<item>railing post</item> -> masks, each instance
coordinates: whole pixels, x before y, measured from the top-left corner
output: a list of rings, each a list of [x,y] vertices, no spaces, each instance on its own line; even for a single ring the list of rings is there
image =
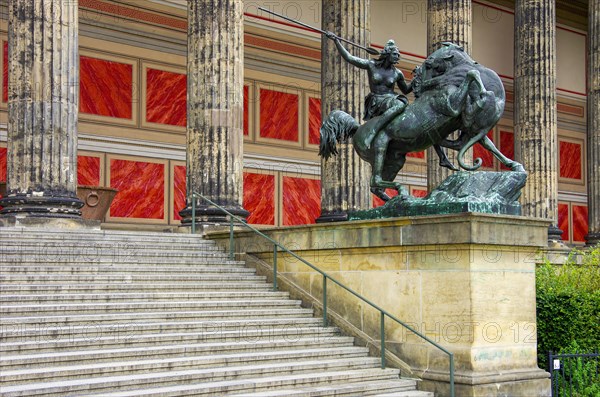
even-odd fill
[[[323,327],[327,327],[328,324],[327,319],[327,278],[324,274],[323,277]]]
[[[229,248],[229,259],[232,260],[234,259],[234,226],[233,219],[230,215],[230,229]]]
[[[450,397],[455,397],[455,393],[454,376],[454,354],[452,353],[451,352],[449,357],[450,363]]]
[[[193,192],[191,196],[192,204],[192,226],[191,231],[192,229],[192,234],[195,234],[196,232],[196,200],[194,195]]]
[[[381,311],[380,314],[380,329],[381,351],[381,368],[384,369],[386,364],[385,361],[385,315],[383,311]]]
[[[274,244],[273,247],[274,247],[273,254],[273,291],[277,291],[277,245]]]

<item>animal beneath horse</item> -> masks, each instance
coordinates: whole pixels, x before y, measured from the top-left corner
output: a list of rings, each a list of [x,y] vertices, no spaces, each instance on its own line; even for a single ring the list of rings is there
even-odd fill
[[[435,144],[459,151],[457,158],[460,167],[466,170],[477,170],[483,161],[478,157],[472,166],[465,163],[464,158],[466,151],[478,142],[511,170],[525,172],[521,164],[504,156],[487,136],[488,131],[495,126],[503,113],[505,102],[505,91],[499,76],[493,71],[477,63],[460,47],[451,43],[444,43],[443,47],[432,53],[423,64],[415,77],[421,80],[414,86],[418,87],[415,101],[407,106],[388,109],[383,115],[371,119],[361,125],[350,115],[340,110],[335,110],[328,115],[321,127],[320,155],[325,159],[337,154],[336,144],[351,138],[355,152],[372,166],[371,191],[385,201],[391,199],[385,192],[386,188],[400,189],[400,184],[393,181],[404,165],[408,153],[421,151]],[[448,136],[456,130],[462,131],[458,140],[449,140]]]

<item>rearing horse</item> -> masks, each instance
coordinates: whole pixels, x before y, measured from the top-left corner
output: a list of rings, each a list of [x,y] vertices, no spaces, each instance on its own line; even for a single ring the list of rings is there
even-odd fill
[[[475,62],[464,52],[463,48],[451,43],[444,43],[443,47],[431,54],[421,67],[422,80],[418,82],[418,98],[408,106],[388,109],[384,114],[359,125],[352,116],[338,109],[329,114],[322,124],[321,131],[320,155],[326,159],[337,154],[336,143],[344,141],[351,137],[354,148],[358,155],[372,166],[371,191],[385,201],[389,200],[384,188],[400,189],[400,184],[393,182],[406,160],[406,153],[422,151],[435,144],[459,151],[458,164],[465,170],[477,170],[483,161],[478,157],[472,167],[464,163],[465,152],[476,143],[480,143],[505,165],[514,171],[524,172],[523,165],[504,156],[487,136],[488,131],[497,123],[503,113],[505,102],[505,92],[502,82],[495,72]],[[446,138],[455,130],[461,130],[461,137],[454,142]]]

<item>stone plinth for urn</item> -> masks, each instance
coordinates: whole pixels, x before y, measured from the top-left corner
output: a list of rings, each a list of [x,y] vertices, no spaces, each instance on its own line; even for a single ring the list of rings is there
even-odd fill
[[[117,189],[107,187],[95,186],[78,185],[77,191],[77,195],[85,204],[83,208],[81,208],[83,219],[96,220],[102,221],[118,191]]]

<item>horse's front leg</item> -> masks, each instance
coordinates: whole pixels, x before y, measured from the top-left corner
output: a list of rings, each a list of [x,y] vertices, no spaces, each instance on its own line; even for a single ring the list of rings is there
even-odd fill
[[[520,172],[525,172],[523,165],[515,161],[510,159],[502,154],[496,147],[490,139],[485,135],[479,142],[482,146],[488,150],[504,165],[509,168],[513,171]]]
[[[470,70],[461,84],[456,91],[448,96],[447,102],[447,106],[452,116],[457,117],[462,113],[469,93],[471,83],[475,82],[479,89],[479,94],[483,95],[486,91],[481,78],[479,71],[475,70]]]

